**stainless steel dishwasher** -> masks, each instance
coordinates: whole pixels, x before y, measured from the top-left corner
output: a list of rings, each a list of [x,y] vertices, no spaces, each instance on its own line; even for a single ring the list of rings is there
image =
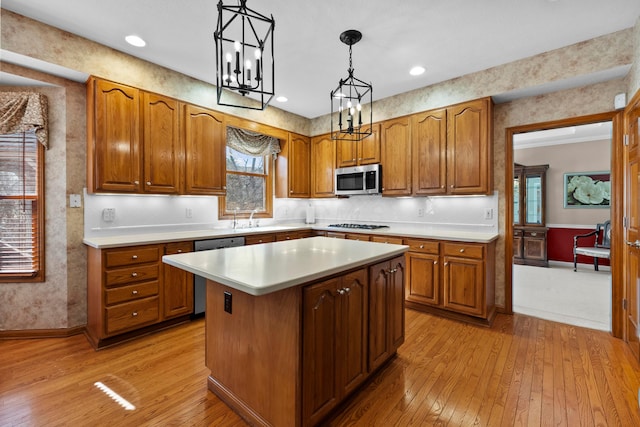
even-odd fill
[[[243,235],[238,237],[222,238],[205,240],[195,241],[193,250],[198,251],[213,250],[239,246],[243,246],[245,243],[245,239]],[[204,315],[206,304],[206,279],[198,275],[194,275],[194,310],[193,317],[198,317]]]

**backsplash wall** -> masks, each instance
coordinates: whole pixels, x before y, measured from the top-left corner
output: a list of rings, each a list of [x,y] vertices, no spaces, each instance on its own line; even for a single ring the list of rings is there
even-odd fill
[[[498,193],[491,196],[388,198],[380,196],[357,196],[341,199],[274,199],[274,218],[259,220],[260,226],[288,223],[304,223],[309,205],[315,212],[316,223],[342,223],[349,222],[372,223],[387,223],[399,228],[410,226],[423,226],[427,229],[450,229],[497,233]],[[217,197],[189,196],[118,195],[109,194],[105,195],[88,194],[84,191],[85,237],[100,237],[124,234],[140,234],[156,232],[177,231],[232,227],[232,220],[218,220]],[[114,221],[106,221],[103,215],[104,209],[115,209]],[[248,225],[244,218],[240,223],[241,227]],[[487,213],[491,218],[485,219]]]

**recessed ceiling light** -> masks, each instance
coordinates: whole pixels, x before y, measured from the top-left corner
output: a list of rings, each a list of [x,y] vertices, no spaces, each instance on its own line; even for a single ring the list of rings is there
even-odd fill
[[[278,96],[276,99],[276,101],[283,103],[288,101],[288,98],[284,96]]]
[[[136,35],[129,35],[125,37],[125,40],[130,44],[137,47],[143,47],[147,44],[146,43],[142,38]]]
[[[411,68],[410,73],[411,75],[416,76],[423,74],[425,72],[425,68],[421,66],[413,66],[415,67]]]

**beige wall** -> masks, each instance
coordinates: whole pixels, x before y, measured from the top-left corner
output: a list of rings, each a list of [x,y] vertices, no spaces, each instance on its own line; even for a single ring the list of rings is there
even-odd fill
[[[634,44],[633,49],[633,64],[631,69],[629,73],[629,79],[627,97],[629,99],[634,96],[636,92],[640,91],[640,19],[639,17],[634,28],[632,38]]]
[[[522,149],[514,150],[514,162],[529,166],[543,164],[549,165],[546,175],[546,225],[567,226],[593,226],[610,218],[610,208],[564,208],[564,174],[568,172],[580,172],[609,171],[611,167],[611,140],[604,140]]]
[[[504,248],[505,128],[515,126],[603,112],[612,110],[613,95],[638,86],[637,68],[640,31],[637,24],[635,29],[626,30],[532,57],[375,102],[375,121],[469,100],[597,72],[636,61],[635,76],[604,83],[496,105],[494,117],[494,160],[495,188],[499,193],[500,204],[499,215],[500,238],[497,245],[496,274],[496,304],[504,306]],[[85,256],[82,241],[82,211],[66,209],[67,194],[78,193],[84,183],[85,129],[81,124],[85,119],[83,86],[38,73],[21,71],[3,62],[2,70],[49,82],[55,81],[56,88],[43,91],[51,97],[50,104],[61,117],[57,132],[66,133],[46,154],[47,174],[57,184],[47,189],[47,283],[39,285],[0,284],[0,330],[71,328],[85,323],[86,299]],[[324,134],[329,128],[326,116],[311,121],[272,107],[263,112],[223,108],[215,106],[215,88],[209,85],[9,12],[0,9],[2,23],[0,44],[3,49],[75,70],[161,93],[194,103],[284,129],[308,135]]]

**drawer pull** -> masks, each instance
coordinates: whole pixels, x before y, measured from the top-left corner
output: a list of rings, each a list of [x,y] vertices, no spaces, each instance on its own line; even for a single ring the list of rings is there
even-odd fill
[[[532,232],[529,234],[533,237],[536,237],[537,236],[537,232]]]
[[[138,294],[138,290],[133,290],[132,293],[132,295],[137,295]]]
[[[463,249],[462,247],[459,251],[460,253],[464,253],[465,251],[464,247]]]
[[[131,272],[131,277],[137,277],[138,275],[138,273],[134,272],[132,274]]]
[[[138,312],[136,311],[132,313],[132,317],[137,317],[138,316]]]
[[[138,256],[137,255],[133,255],[132,258],[134,260],[138,259]]]
[[[419,247],[420,249],[424,249],[424,245],[422,243]]]
[[[177,253],[182,253],[182,250],[178,250]]]

